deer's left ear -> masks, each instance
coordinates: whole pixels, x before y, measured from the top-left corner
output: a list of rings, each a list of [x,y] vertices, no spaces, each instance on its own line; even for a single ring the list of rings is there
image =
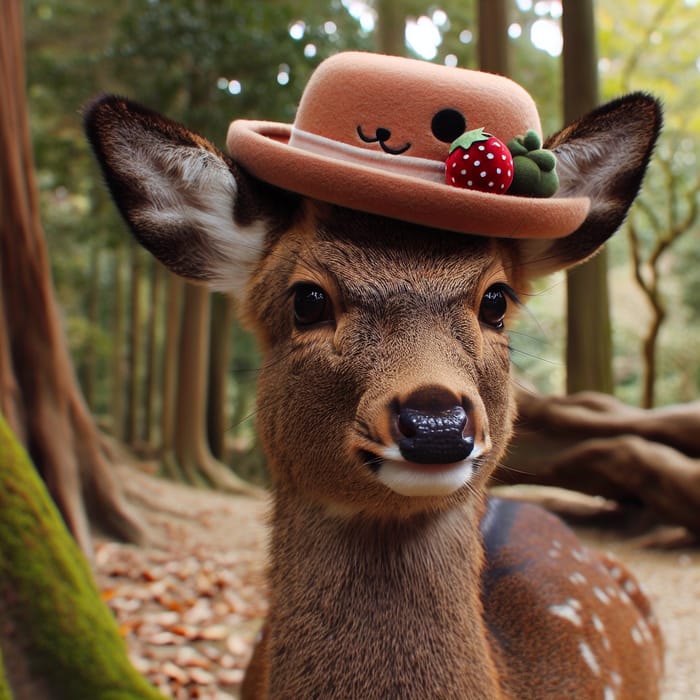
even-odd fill
[[[645,93],[634,93],[603,105],[551,137],[544,145],[556,153],[560,187],[556,196],[588,196],[592,202],[589,215],[578,230],[564,238],[552,240],[523,240],[518,242],[520,260],[525,267],[524,273],[531,278],[569,267],[583,261],[595,253],[623,222],[631,205],[639,190],[662,124],[662,111],[659,101]]]

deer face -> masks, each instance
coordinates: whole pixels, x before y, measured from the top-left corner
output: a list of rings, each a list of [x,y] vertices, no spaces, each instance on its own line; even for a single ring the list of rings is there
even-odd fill
[[[652,98],[637,93],[608,104],[553,136],[545,145],[557,154],[561,196],[589,196],[590,213],[578,230],[561,239],[500,239],[449,233],[322,204],[261,183],[193,132],[121,98],[105,97],[87,108],[86,128],[118,207],[141,243],[176,273],[237,294],[244,317],[255,331],[265,354],[259,380],[258,426],[276,488],[342,512],[391,517],[452,507],[479,491],[507,445],[512,419],[505,326],[518,293],[531,277],[570,266],[592,255],[620,225],[639,187],[660,126],[660,109]]]
[[[510,432],[509,352],[504,327],[514,305],[512,267],[507,248],[495,240],[447,233],[308,202],[302,224],[283,235],[268,255],[246,296],[245,314],[263,341],[265,355],[259,381],[259,432],[268,450],[274,480],[337,508],[386,512],[389,502],[402,511],[438,507],[444,498],[451,504],[469,494],[470,485],[482,484],[502,452]]]

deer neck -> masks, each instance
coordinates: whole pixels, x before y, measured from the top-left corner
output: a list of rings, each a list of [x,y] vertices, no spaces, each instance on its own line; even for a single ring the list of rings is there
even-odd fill
[[[329,516],[323,508],[277,497],[273,516],[271,590],[269,623],[270,697],[438,698],[493,699],[501,697],[497,687],[495,667],[487,640],[479,593],[483,553],[478,531],[478,513],[466,510],[421,517],[409,522],[389,523]]]

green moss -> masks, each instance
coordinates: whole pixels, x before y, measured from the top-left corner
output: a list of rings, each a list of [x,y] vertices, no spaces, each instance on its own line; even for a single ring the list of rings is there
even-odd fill
[[[87,562],[67,531],[59,514],[27,455],[12,434],[4,420],[0,416],[0,597],[10,603],[0,606],[0,615],[18,631],[33,674],[46,680],[57,700],[143,700],[163,698],[132,667],[114,618],[101,599]],[[0,677],[0,700],[11,695],[3,696]]]
[[[12,700],[12,696],[5,675],[3,661],[1,653],[0,654],[0,700]]]

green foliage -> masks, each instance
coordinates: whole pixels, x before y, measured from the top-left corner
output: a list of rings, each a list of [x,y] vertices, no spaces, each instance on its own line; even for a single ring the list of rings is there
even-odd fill
[[[215,142],[221,140],[227,123],[234,117],[253,117],[292,122],[296,104],[312,70],[324,57],[349,46],[369,46],[357,34],[357,25],[339,4],[284,2],[262,3],[257,0],[240,0],[236,2],[207,3],[195,0],[178,0],[165,3],[146,0],[130,0],[120,21],[115,43],[115,63],[120,74],[130,76],[129,94],[186,123]],[[290,27],[297,23],[300,36],[296,41],[290,35]]]
[[[113,617],[101,600],[87,563],[65,527],[55,506],[24,450],[19,445],[4,421],[0,417],[0,595],[5,602],[0,607],[3,625],[11,624],[16,630],[16,642],[24,648],[30,661],[33,677],[44,679],[53,690],[56,700],[144,700],[162,697],[138,675],[129,662],[125,646]]]
[[[633,90],[643,90],[659,96],[664,101],[665,127],[640,196],[628,219],[634,228],[635,254],[639,261],[639,273],[648,287],[657,286],[661,304],[666,310],[666,316],[657,345],[659,354],[656,381],[657,404],[689,400],[700,394],[698,354],[689,350],[700,343],[697,309],[700,299],[693,259],[700,247],[700,221],[697,213],[700,206],[700,177],[697,172],[700,161],[700,115],[697,109],[697,100],[700,93],[700,66],[697,60],[697,36],[700,24],[697,0],[634,3],[630,1],[606,0],[600,4],[598,13],[602,84],[605,97]],[[646,299],[640,298],[632,315],[637,332],[629,334],[636,350],[651,323],[651,307]],[[629,381],[620,396],[635,403],[639,400],[639,390]],[[622,265],[629,266],[630,251],[626,249]]]

